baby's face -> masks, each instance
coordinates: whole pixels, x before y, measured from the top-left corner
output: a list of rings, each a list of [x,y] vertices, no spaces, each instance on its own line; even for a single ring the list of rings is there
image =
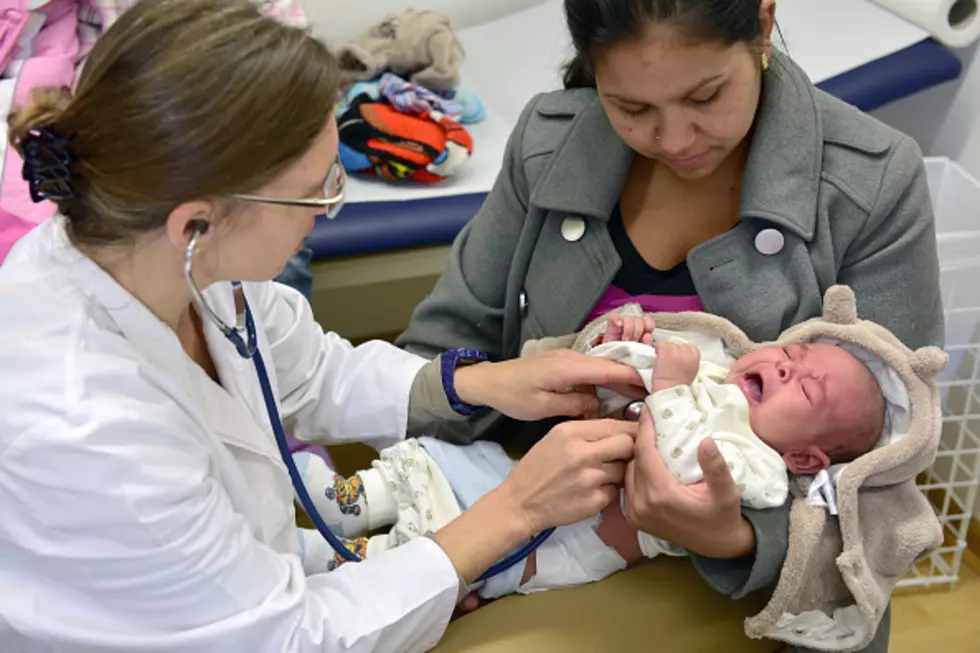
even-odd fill
[[[858,419],[863,419],[865,402],[872,401],[876,387],[866,367],[843,349],[829,344],[812,344],[765,348],[744,356],[737,361],[726,381],[739,387],[748,400],[751,427],[760,438],[779,453],[784,454],[800,450],[809,445],[823,446],[822,439]]]

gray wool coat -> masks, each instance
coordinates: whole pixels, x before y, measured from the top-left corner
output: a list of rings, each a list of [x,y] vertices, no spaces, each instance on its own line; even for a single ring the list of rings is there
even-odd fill
[[[730,319],[753,341],[770,341],[792,325],[821,314],[824,291],[837,283],[853,288],[859,315],[890,330],[910,348],[943,344],[944,333],[934,221],[922,156],[913,140],[815,88],[802,70],[786,56],[776,56],[764,79],[761,102],[744,180],[738,223],[733,229],[692,249],[686,260],[705,310]],[[447,270],[432,292],[419,306],[398,345],[431,358],[456,346],[479,349],[496,359],[517,357],[525,341],[578,331],[622,264],[606,228],[634,154],[612,128],[593,88],[539,94],[528,104],[510,138],[500,174],[481,211],[456,238]],[[776,582],[787,548],[788,510],[744,511],[757,530],[757,555],[752,560],[722,561],[695,558],[696,567],[717,589],[737,597]],[[437,435],[459,443],[482,437],[505,438],[519,432],[531,442],[546,432],[547,424],[517,425],[492,412],[466,421],[445,423]],[[783,237],[783,247],[775,254],[762,254],[755,245],[758,233],[775,228]],[[563,238],[562,226],[568,218],[585,220],[585,233],[578,241]],[[887,619],[870,651],[887,651]]]

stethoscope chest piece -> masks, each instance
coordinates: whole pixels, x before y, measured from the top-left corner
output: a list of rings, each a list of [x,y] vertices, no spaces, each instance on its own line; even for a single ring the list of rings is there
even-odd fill
[[[645,402],[641,400],[637,400],[630,403],[625,406],[622,411],[622,418],[626,421],[635,422],[639,422]]]

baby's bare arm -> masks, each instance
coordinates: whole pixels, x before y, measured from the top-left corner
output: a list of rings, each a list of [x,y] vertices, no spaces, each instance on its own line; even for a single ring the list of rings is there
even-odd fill
[[[652,388],[654,393],[682,385],[690,385],[696,378],[700,362],[700,351],[693,345],[662,341],[658,341],[655,345],[657,352],[657,357],[654,370]]]
[[[620,502],[616,500],[603,510],[600,523],[596,530],[596,534],[608,546],[614,549],[624,560],[629,565],[634,564],[643,557],[638,538],[638,531],[628,523],[623,513]]]

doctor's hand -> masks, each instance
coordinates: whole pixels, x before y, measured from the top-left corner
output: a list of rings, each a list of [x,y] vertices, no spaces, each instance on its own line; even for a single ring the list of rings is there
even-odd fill
[[[625,515],[632,526],[651,535],[676,543],[701,556],[720,559],[730,559],[754,554],[756,546],[754,531],[751,525],[742,517],[738,490],[725,461],[714,442],[709,437],[700,444],[698,456],[705,480],[695,485],[685,485],[679,482],[665,464],[657,448],[653,420],[648,408],[644,406],[635,443],[634,459],[629,463],[625,477]]]
[[[597,416],[599,402],[595,395],[594,386],[610,387],[635,398],[644,398],[646,394],[642,380],[633,368],[619,363],[587,356],[568,350],[558,350],[498,363],[482,363],[457,369],[455,379],[456,391],[462,400],[472,405],[489,406],[514,419],[530,421],[562,416],[572,417]]]
[[[570,524],[594,516],[618,497],[629,461],[633,455],[637,424],[618,420],[585,420],[564,422],[556,426],[521,459],[498,489],[508,497],[516,513],[521,515],[532,534],[551,527]]]
[[[533,535],[551,527],[567,525],[595,515],[616,498],[626,470],[626,463],[633,454],[637,424],[613,420],[583,420],[565,422],[555,427],[517,463],[502,483],[488,493],[455,520],[435,533],[434,538],[465,582],[470,583],[507,552]],[[473,608],[476,604],[471,599],[464,608]]]

